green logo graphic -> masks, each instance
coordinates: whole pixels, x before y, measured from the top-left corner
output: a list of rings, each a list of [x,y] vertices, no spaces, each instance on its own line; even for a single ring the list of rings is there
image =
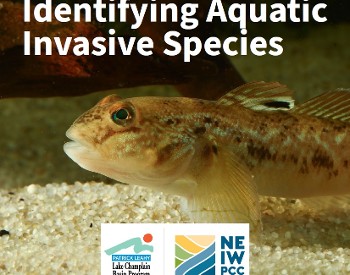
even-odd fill
[[[111,255],[121,250],[126,249],[133,246],[134,252],[137,254],[144,251],[148,251],[153,252],[153,245],[143,244],[140,237],[135,237],[137,238],[132,238],[114,246],[110,248],[105,250],[106,255]],[[147,243],[149,243],[153,240],[153,236],[148,233],[143,236],[143,241]]]

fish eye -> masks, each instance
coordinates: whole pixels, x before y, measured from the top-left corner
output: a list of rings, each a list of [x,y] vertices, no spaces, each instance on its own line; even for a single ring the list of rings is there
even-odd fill
[[[111,116],[113,122],[119,125],[125,126],[133,117],[133,111],[130,109],[126,107],[123,107],[113,112]]]
[[[122,120],[127,119],[129,115],[129,112],[125,109],[121,109],[113,113],[113,120],[119,120],[117,119]]]

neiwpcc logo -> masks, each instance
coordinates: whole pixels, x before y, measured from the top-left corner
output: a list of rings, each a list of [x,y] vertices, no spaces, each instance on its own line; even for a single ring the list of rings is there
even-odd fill
[[[220,262],[221,268],[220,266],[221,274],[236,275],[240,275],[247,274],[247,268],[245,259],[249,257],[246,252],[247,252],[246,247],[250,244],[246,242],[246,237],[243,235],[237,235],[233,236],[232,235],[228,236],[220,236]]]
[[[215,274],[215,235],[176,235],[175,238],[175,275],[181,275],[185,274],[187,275],[210,274]]]
[[[164,274],[174,275],[196,275],[200,274],[205,275],[249,275],[249,224],[174,224],[170,225],[164,225],[165,243],[165,262],[168,263],[172,260],[174,265],[165,265]],[[172,240],[172,246],[169,250],[169,240]]]

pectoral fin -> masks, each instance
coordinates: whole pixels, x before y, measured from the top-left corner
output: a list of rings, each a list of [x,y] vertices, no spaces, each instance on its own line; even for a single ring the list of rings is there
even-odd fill
[[[190,198],[188,203],[194,222],[212,222],[216,223],[239,222],[245,222],[250,223],[251,228],[260,228],[260,214],[259,199],[256,187],[252,176],[249,171],[232,152],[232,148],[224,146],[220,147],[212,146],[208,150],[208,144],[202,148],[203,154],[198,154],[198,165],[191,174],[197,183],[196,190]]]

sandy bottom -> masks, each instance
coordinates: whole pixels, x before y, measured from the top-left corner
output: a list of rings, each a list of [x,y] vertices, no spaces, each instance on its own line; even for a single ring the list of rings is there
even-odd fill
[[[189,217],[181,206],[182,198],[176,196],[164,195],[142,187],[119,185],[121,184],[109,185],[93,182],[83,183],[77,182],[73,185],[61,184],[49,184],[45,186],[34,185],[10,190],[0,190],[0,245],[1,249],[0,266],[0,274],[50,274],[65,273],[98,274],[100,269],[100,224],[108,222],[116,223],[131,222],[150,222],[165,223],[189,222]],[[344,209],[321,211],[312,211],[298,200],[289,200],[264,197],[261,199],[264,228],[260,243],[251,243],[250,267],[252,274],[339,274],[350,273],[350,209]]]

